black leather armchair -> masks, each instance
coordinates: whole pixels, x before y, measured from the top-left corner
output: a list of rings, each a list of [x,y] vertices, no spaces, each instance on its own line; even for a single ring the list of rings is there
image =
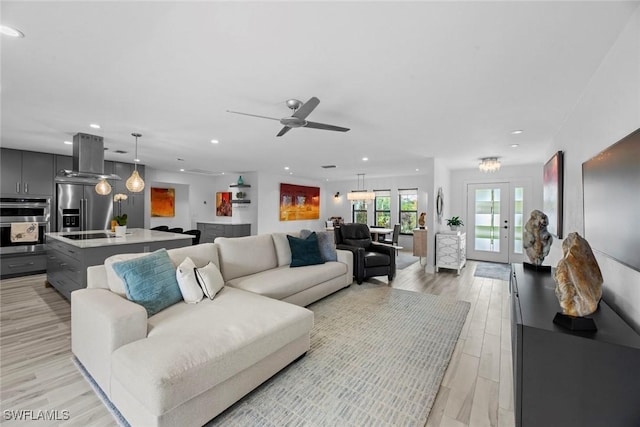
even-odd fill
[[[361,284],[365,278],[377,276],[387,275],[390,282],[394,279],[396,271],[396,257],[395,250],[392,246],[379,245],[372,242],[370,231],[366,224],[345,224],[335,228],[336,248],[351,251],[353,254],[353,264],[355,278],[358,284]]]

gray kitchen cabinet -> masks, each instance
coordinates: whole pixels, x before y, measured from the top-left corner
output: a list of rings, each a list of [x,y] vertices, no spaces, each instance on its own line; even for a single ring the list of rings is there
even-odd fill
[[[34,253],[32,254],[27,254],[3,255],[0,264],[0,276],[2,279],[33,274],[42,273],[46,270],[47,258],[45,253]]]
[[[249,236],[251,233],[251,224],[239,224],[219,223],[197,222],[197,229],[201,231],[201,236],[200,243],[212,243],[218,237],[238,237]]]
[[[61,170],[72,170],[73,166],[73,160],[71,156],[60,155],[56,155],[55,158],[55,171],[54,175],[58,175],[56,174]]]
[[[11,195],[38,196],[53,196],[54,161],[53,154],[25,151],[3,148],[1,152],[0,190],[3,195],[7,196]]]
[[[122,178],[120,181],[112,181],[112,194],[121,193],[128,195],[127,200],[122,202],[122,213],[126,213],[128,217],[127,222],[127,227],[132,228],[144,228],[144,214],[145,192],[137,193],[131,193],[126,187],[126,181],[131,175],[134,169],[134,164],[119,162],[113,162],[113,172]],[[144,165],[138,165],[138,172],[144,180]],[[118,210],[114,205],[114,213]]]

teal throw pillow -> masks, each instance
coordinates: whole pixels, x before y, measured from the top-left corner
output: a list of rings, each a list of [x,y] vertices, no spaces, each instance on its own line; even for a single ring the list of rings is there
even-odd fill
[[[321,231],[316,233],[318,240],[318,244],[321,256],[325,262],[333,261],[337,261],[337,255],[334,238],[334,232]],[[305,239],[314,232],[310,230],[303,229],[300,233],[300,238]]]
[[[126,294],[129,300],[141,305],[145,308],[149,317],[176,303],[182,301],[182,295],[176,277],[176,269],[165,249],[160,249],[146,256],[120,262],[114,263],[113,268],[116,273],[124,282]]]
[[[319,264],[323,264],[325,262],[320,253],[317,236],[314,232],[305,239],[298,238],[288,235],[287,237],[291,251],[292,260],[290,266],[291,267],[296,267]]]

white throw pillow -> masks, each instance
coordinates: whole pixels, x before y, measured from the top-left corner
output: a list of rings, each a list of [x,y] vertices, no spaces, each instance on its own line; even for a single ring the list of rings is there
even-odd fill
[[[195,274],[196,267],[193,261],[187,256],[181,264],[177,267],[176,276],[181,293],[186,303],[197,303],[202,300],[204,296]]]
[[[196,275],[196,279],[207,297],[211,299],[224,287],[224,280],[217,266],[211,261],[207,266],[195,269]]]

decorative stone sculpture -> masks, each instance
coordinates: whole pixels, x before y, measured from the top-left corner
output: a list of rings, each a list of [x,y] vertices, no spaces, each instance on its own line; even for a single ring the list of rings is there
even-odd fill
[[[588,242],[576,233],[574,232],[569,234],[562,244],[563,252],[563,258],[558,262],[554,277],[556,284],[555,292],[564,314],[572,316],[586,316],[596,311],[602,295],[602,287],[603,279],[599,267]]]
[[[422,212],[419,217],[418,222],[419,225],[421,229],[424,229],[425,227],[425,219],[426,213],[424,212]]]
[[[547,230],[548,222],[548,216],[541,211],[534,209],[531,213],[530,218],[527,222],[523,234],[523,246],[532,264],[538,266],[542,265],[544,258],[548,255],[553,239],[551,235]]]

